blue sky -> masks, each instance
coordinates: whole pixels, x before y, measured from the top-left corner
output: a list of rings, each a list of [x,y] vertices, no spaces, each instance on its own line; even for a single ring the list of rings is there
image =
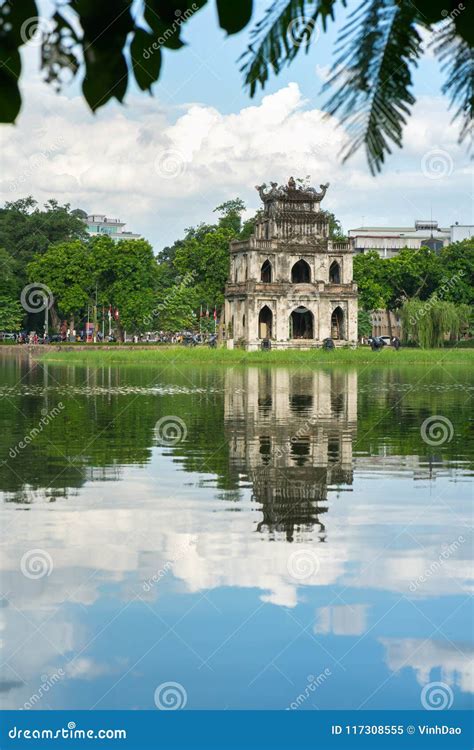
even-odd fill
[[[42,81],[38,71],[39,48],[34,40],[23,48],[25,74],[22,86],[25,102],[16,126],[4,126],[0,132],[2,152],[1,199],[11,200],[31,192],[40,202],[51,197],[91,211],[121,218],[131,230],[140,232],[151,241],[156,251],[180,236],[187,226],[213,219],[213,207],[238,194],[246,201],[249,215],[260,206],[255,184],[310,174],[313,183],[331,182],[324,207],[335,212],[346,230],[361,225],[413,225],[415,220],[432,216],[445,226],[455,222],[472,223],[472,175],[465,148],[457,145],[458,126],[451,126],[447,100],[441,94],[442,79],[437,62],[429,52],[414,75],[414,93],[419,98],[405,136],[405,149],[395,150],[380,177],[371,177],[362,151],[343,166],[338,155],[346,134],[335,119],[323,121],[321,87],[333,59],[334,43],[348,13],[341,13],[325,34],[321,32],[308,55],[302,50],[295,61],[251,100],[243,87],[238,58],[248,45],[249,31],[229,38],[218,26],[215,3],[211,1],[188,21],[182,34],[188,46],[178,51],[165,50],[161,77],[151,98],[130,84],[125,107],[113,101],[92,116],[80,94],[80,77],[57,95]],[[253,15],[259,20],[268,4],[258,1]]]
[[[188,43],[188,48],[177,52],[167,51],[162,77],[157,89],[164,100],[169,95],[169,103],[184,102],[194,100],[217,107],[223,112],[229,113],[248,105],[250,101],[259,103],[264,93],[272,93],[293,81],[297,81],[304,95],[314,104],[322,106],[327,97],[320,94],[322,83],[316,72],[317,65],[327,68],[333,60],[334,48],[338,33],[351,11],[358,3],[351,2],[349,9],[340,8],[334,23],[329,22],[326,33],[320,32],[316,43],[306,55],[303,49],[292,64],[284,69],[277,77],[272,75],[263,92],[259,89],[252,101],[242,85],[243,76],[239,71],[238,59],[247,46],[253,24],[238,35],[229,36],[219,28],[216,10],[212,2],[196,13],[184,30],[183,37]],[[424,61],[417,70],[414,90],[416,95],[439,95],[441,78],[437,61],[431,58]],[[260,19],[271,2],[259,0],[255,3],[254,19]]]

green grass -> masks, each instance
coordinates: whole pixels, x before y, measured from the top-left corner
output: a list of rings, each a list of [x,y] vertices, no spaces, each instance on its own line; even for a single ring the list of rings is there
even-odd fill
[[[65,345],[64,348],[40,352],[36,355],[45,361],[103,366],[109,364],[162,365],[166,363],[173,364],[216,364],[221,365],[260,364],[337,365],[341,364],[386,366],[414,364],[423,365],[447,364],[470,365],[474,364],[474,350],[453,348],[426,350],[409,348],[396,351],[388,347],[379,352],[372,352],[369,347],[338,349],[330,351],[316,349],[304,351],[290,350],[285,351],[277,350],[250,352],[240,350],[212,349],[204,347],[162,346],[151,349],[144,349],[122,346],[107,350],[94,347],[87,349],[78,349]]]

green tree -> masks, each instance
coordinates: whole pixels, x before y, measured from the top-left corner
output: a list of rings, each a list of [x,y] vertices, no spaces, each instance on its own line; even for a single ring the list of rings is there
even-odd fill
[[[414,297],[424,300],[429,298],[437,288],[442,275],[442,270],[439,257],[435,252],[425,246],[415,251],[407,248],[403,249],[394,257],[383,262],[387,281],[391,288],[391,294],[388,303],[391,310],[395,309],[406,300]]]
[[[372,310],[386,308],[388,301],[391,296],[391,289],[385,266],[386,261],[382,259],[376,251],[370,251],[368,252],[355,255],[353,262],[353,277],[358,286],[359,298],[359,307],[368,312]]]
[[[434,49],[446,74],[446,82],[442,89],[456,109],[455,116],[461,120],[460,141],[469,137],[474,107],[472,94],[474,26],[472,15],[473,6],[455,6],[450,14],[442,0],[365,0],[351,15],[340,33],[333,70],[328,86],[340,86],[327,102],[327,111],[345,120],[353,136],[346,158],[363,144],[373,173],[380,169],[393,144],[401,147],[403,129],[415,100],[411,89],[412,75],[423,53],[421,29],[435,32]],[[177,17],[177,0],[110,0],[106,3],[66,0],[59,6],[53,4],[49,17],[38,24],[44,28],[40,59],[44,77],[59,90],[64,69],[73,75],[83,69],[82,93],[94,112],[113,98],[123,102],[131,76],[142,91],[149,91],[160,75],[162,56],[183,46],[181,28],[207,0],[182,0]],[[307,50],[317,40],[320,26],[325,31],[344,8],[345,0],[275,0],[253,29],[249,46],[243,57],[242,72],[251,97],[259,86],[264,87],[271,73],[277,74],[303,50]],[[41,12],[35,0],[5,0],[0,20],[0,120],[13,123],[22,107],[19,83],[22,68],[19,50],[36,30],[35,19]],[[227,0],[216,0],[218,23],[228,34],[236,34],[250,23],[253,7],[252,0],[231,3]]]
[[[27,267],[36,255],[44,253],[50,245],[73,239],[85,239],[87,234],[84,222],[79,218],[71,213],[69,204],[61,205],[51,199],[40,209],[32,196],[12,202],[7,202],[0,210],[0,247],[4,248],[13,259],[15,264],[15,270],[20,290],[28,281]]]
[[[184,238],[177,240],[171,247],[166,247],[158,254],[157,289],[158,307],[161,300],[171,299],[174,303],[167,308],[166,325],[159,324],[159,329],[177,330],[197,324],[200,307],[213,311],[214,306],[220,307],[224,300],[224,289],[229,269],[229,244],[231,240],[250,235],[254,227],[254,219],[250,219],[243,223],[241,217],[246,205],[239,197],[218,205],[214,211],[220,215],[217,224],[212,225],[203,223],[187,229]],[[190,306],[194,314],[190,320],[189,311]],[[181,292],[185,281],[185,293]],[[178,307],[181,300],[182,308]]]
[[[358,338],[367,338],[371,335],[372,331],[372,324],[371,317],[369,312],[362,309],[358,310]]]
[[[0,296],[8,296],[14,299],[18,296],[21,286],[19,282],[16,264],[14,258],[4,248],[0,247]]]
[[[403,334],[405,340],[417,343],[424,348],[433,348],[442,346],[447,337],[457,340],[468,327],[469,323],[470,308],[466,305],[455,305],[454,303],[440,300],[435,296],[425,301],[414,298],[405,301],[400,310]]]
[[[24,315],[24,311],[18,301],[9,296],[3,295],[0,292],[0,330],[5,331],[18,331],[21,325]]]
[[[143,321],[152,318],[157,302],[156,294],[157,282],[157,266],[151,245],[146,240],[122,240],[116,243],[110,238],[105,236],[90,239],[91,253],[96,259],[97,274],[96,281],[99,305],[112,305],[120,310],[118,327],[121,337],[124,331],[135,332],[143,330]]]
[[[245,210],[245,204],[242,199],[236,198],[225,202],[216,207],[213,211],[220,214],[219,225],[224,228],[228,228],[232,230],[237,234],[240,233],[242,225],[242,220],[241,218],[242,214]]]
[[[254,216],[244,221],[238,238],[240,240],[246,240],[253,234],[255,230],[255,226],[258,216],[261,212],[258,210]]]
[[[442,294],[444,299],[460,304],[474,305],[474,239],[470,239],[452,244],[443,248],[439,255],[440,265],[444,272],[444,276],[440,281],[440,287],[445,287],[446,291]]]
[[[167,290],[165,296],[159,296],[160,301],[154,311],[153,320],[153,324],[147,327],[163,331],[170,332],[196,328],[197,320],[196,314],[190,299],[189,289],[186,283],[181,282],[173,286]]]
[[[210,307],[221,306],[224,300],[224,289],[229,270],[229,242],[236,237],[235,229],[230,227],[216,226],[208,231],[201,240],[193,237],[185,241],[177,250],[174,264],[178,274],[182,277],[191,272],[195,274],[195,279],[190,294],[195,310],[201,305]]]
[[[329,219],[329,235],[330,239],[337,241],[346,241],[347,239],[346,235],[345,235],[340,221],[335,217],[334,213],[330,212],[326,212]]]
[[[157,264],[151,246],[144,240],[122,240],[116,244],[108,235],[83,241],[78,240],[51,245],[44,254],[37,256],[28,266],[29,281],[46,284],[51,290],[54,298],[54,307],[59,317],[72,318],[71,328],[75,317],[81,319],[89,307],[90,313],[97,302],[99,308],[111,305],[119,310],[119,332],[143,330],[143,321],[150,318],[156,303]]]
[[[55,319],[66,317],[72,330],[76,327],[75,319],[81,318],[88,306],[93,305],[97,275],[97,259],[93,251],[91,243],[78,240],[64,242],[49,246],[43,254],[39,254],[32,260],[27,269],[30,282],[46,284],[51,291],[54,299]]]

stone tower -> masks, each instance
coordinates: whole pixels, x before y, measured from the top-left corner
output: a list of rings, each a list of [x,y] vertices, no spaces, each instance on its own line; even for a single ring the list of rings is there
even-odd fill
[[[256,186],[264,206],[257,219],[254,233],[247,241],[234,241],[230,243],[230,276],[226,286],[225,319],[228,348],[238,344],[255,351],[268,341],[273,348],[308,348],[321,346],[325,338],[332,338],[337,346],[357,342],[357,288],[353,281],[351,245],[344,242],[335,242],[329,239],[329,214],[320,207],[329,185],[321,185],[320,193],[311,187],[298,185],[291,177],[286,186],[278,186],[276,182]]]

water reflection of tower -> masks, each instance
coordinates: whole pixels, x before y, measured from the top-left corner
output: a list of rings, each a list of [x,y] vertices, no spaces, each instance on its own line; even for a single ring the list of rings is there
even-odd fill
[[[263,516],[257,527],[259,532],[267,531],[273,539],[283,534],[288,541],[312,539],[315,531],[319,541],[326,541],[326,528],[320,517],[328,511],[327,486],[352,484],[352,445],[357,419],[357,372],[293,371],[281,368],[247,368],[226,372],[225,419],[232,472],[249,481],[253,490],[253,499],[260,505]]]

